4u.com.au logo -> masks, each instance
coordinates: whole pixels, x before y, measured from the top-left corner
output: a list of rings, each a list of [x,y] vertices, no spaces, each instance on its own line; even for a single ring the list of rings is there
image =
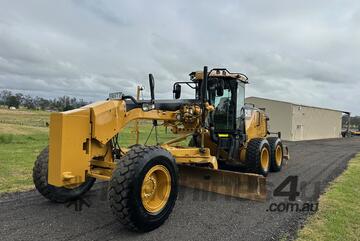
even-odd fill
[[[319,204],[317,200],[320,194],[320,182],[316,182],[310,185],[306,182],[302,182],[298,186],[298,176],[288,176],[285,180],[276,187],[273,192],[273,198],[269,206],[266,210],[268,212],[317,212]],[[311,195],[308,195],[309,191],[312,191]],[[275,199],[281,199],[278,201]],[[283,197],[283,199],[280,198]]]

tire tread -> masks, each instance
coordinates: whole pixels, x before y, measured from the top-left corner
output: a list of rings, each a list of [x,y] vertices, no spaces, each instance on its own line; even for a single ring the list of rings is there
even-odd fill
[[[172,155],[168,151],[164,149],[159,146],[135,146],[122,158],[118,161],[117,166],[112,176],[109,186],[109,202],[113,213],[117,218],[123,226],[132,231],[149,231],[147,230],[143,230],[143,227],[139,227],[134,217],[135,215],[135,210],[131,206],[130,202],[132,195],[136,195],[132,191],[132,184],[134,180],[135,176],[135,170],[140,166],[139,160],[144,160],[146,153],[150,152],[161,151],[165,151]],[[175,159],[171,160],[175,163]],[[173,207],[172,205],[170,213]]]

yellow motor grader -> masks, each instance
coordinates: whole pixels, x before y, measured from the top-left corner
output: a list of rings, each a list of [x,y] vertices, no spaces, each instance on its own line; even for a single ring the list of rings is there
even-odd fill
[[[98,102],[73,110],[51,114],[50,123],[49,146],[43,150],[36,160],[33,171],[33,179],[37,190],[46,198],[55,202],[65,202],[77,199],[91,188],[96,179],[109,181],[108,195],[111,209],[120,222],[131,230],[150,231],[160,226],[170,215],[178,195],[178,184],[231,196],[256,200],[263,200],[266,196],[266,176],[269,171],[281,171],[283,159],[288,157],[287,149],[280,140],[280,135],[269,137],[266,114],[261,110],[244,103],[245,89],[248,79],[244,74],[232,73],[225,69],[215,69],[209,70],[205,65],[204,70],[190,73],[190,81],[176,82],[173,87],[174,100],[155,100],[153,75],[149,74],[151,100],[138,100],[132,96],[124,95],[120,92],[111,94],[108,100]],[[151,146],[136,144],[126,148],[119,145],[118,141],[124,128],[130,121],[152,120],[153,128],[162,125],[179,135],[174,139]],[[181,88],[185,85],[193,89],[195,98],[191,99],[181,99]],[[190,138],[189,144],[185,146],[178,144]]]

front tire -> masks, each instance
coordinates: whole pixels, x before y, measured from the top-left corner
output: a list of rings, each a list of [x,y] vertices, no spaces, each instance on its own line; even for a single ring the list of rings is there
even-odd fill
[[[96,179],[95,178],[87,177],[85,182],[79,186],[71,189],[63,187],[56,187],[48,184],[48,169],[49,149],[47,146],[38,156],[33,169],[33,181],[37,190],[46,198],[53,202],[63,203],[74,200],[78,198],[82,195],[86,193],[93,185]]]
[[[136,146],[129,151],[125,156],[120,159],[110,181],[109,188],[109,201],[112,211],[119,221],[127,228],[134,231],[146,232],[155,229],[164,223],[172,211],[176,201],[178,192],[178,171],[174,157],[166,150],[158,146]]]

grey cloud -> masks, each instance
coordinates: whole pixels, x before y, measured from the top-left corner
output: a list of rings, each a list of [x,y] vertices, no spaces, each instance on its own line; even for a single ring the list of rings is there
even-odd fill
[[[0,10],[0,88],[19,90],[46,96],[68,94],[89,99],[104,99],[109,92],[120,91],[135,93],[136,84],[140,84],[146,87],[145,96],[148,96],[147,76],[150,71],[155,75],[158,98],[168,98],[172,96],[171,91],[173,80],[188,80],[189,71],[199,70],[205,65],[212,67],[228,67],[231,71],[246,73],[250,80],[246,94],[347,110],[360,114],[360,102],[356,97],[360,90],[358,77],[360,73],[360,31],[360,3],[354,0],[318,1],[240,1],[186,1],[114,1],[59,1],[55,3],[47,1],[14,1],[2,3]],[[184,96],[191,96],[191,90],[184,90]]]
[[[116,13],[116,11],[112,11],[114,10],[108,8],[103,2],[99,4],[99,2],[97,1],[90,1],[76,0],[72,2],[76,4],[77,4],[81,7],[83,7],[96,15],[102,19],[110,23],[118,25],[118,24],[123,25],[125,25],[127,21]]]

